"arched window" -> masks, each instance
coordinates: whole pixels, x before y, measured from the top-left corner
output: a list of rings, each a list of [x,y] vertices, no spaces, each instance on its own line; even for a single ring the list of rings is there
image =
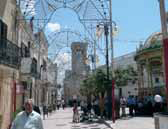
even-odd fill
[[[34,57],[32,60],[32,62],[31,73],[32,73],[36,74],[37,72],[37,61]]]

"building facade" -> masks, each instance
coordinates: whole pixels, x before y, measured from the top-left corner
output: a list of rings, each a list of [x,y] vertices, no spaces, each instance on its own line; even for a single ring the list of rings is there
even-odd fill
[[[148,37],[144,44],[141,44],[135,55],[135,59],[137,63],[139,76],[138,77],[138,87],[139,95],[141,96],[145,96],[150,94],[152,95],[156,94],[160,94],[165,95],[165,89],[164,76],[163,57],[162,38],[162,33],[158,32],[157,33],[153,33],[152,35]]]
[[[57,73],[58,67],[57,69],[57,64],[54,64],[52,61],[48,60],[48,70],[47,74],[49,83],[48,87],[47,104],[50,105],[56,105],[57,97]]]
[[[65,74],[64,85],[64,96],[66,103],[75,99],[81,100],[82,98],[79,91],[80,91],[80,86],[81,82],[88,74],[89,70],[89,66],[87,64],[87,43],[85,43],[75,42],[71,44],[72,56],[72,70],[68,71],[68,69]]]
[[[36,81],[36,87],[34,91],[34,95],[35,103],[38,105],[42,106],[43,104],[47,104],[47,95],[48,89],[47,91],[48,84],[48,82],[49,84],[47,75],[48,67],[48,42],[44,33],[41,29],[40,31],[35,34],[35,39],[37,44],[36,49],[34,52],[34,53],[37,57],[38,62],[37,65],[37,70],[39,74],[40,72],[40,79],[39,77]]]
[[[18,45],[21,49],[20,55],[21,57],[20,77],[20,91],[22,94],[22,102],[20,102],[23,106],[25,99],[30,98],[34,98],[34,94],[33,92],[35,88],[36,83],[36,79],[39,78],[39,73],[37,70],[37,64],[38,58],[35,53],[34,50],[36,50],[36,54],[38,52],[35,47],[35,45],[36,43],[34,34],[29,22],[25,21],[20,11],[18,18],[19,23],[18,24]],[[19,101],[18,98],[17,100]]]
[[[50,104],[55,101],[53,95],[56,95],[55,89],[57,81],[56,82],[57,76],[57,66],[51,62],[48,58],[48,43],[46,38],[44,32],[40,30],[40,31],[34,34],[32,25],[30,25],[30,21],[25,20],[20,10],[17,5],[16,0],[1,0],[0,5],[0,106],[0,128],[7,129],[11,123],[13,117],[12,117],[14,113],[17,109],[21,109],[25,99],[28,98],[32,98],[37,106],[40,106],[45,103]],[[49,85],[52,88],[48,88]]]
[[[16,89],[17,85],[19,82],[19,74],[20,58],[19,53],[20,55],[20,48],[18,47],[18,43],[16,39],[16,26],[14,22],[16,19],[16,1],[12,0],[2,0],[0,6],[0,106],[0,113],[1,119],[0,126],[2,129],[6,129],[9,125],[11,121],[12,112],[15,110],[16,104],[14,106],[15,101],[16,101],[13,96],[17,97],[16,96]]]
[[[114,68],[117,69],[126,69],[130,66],[131,67],[136,71],[137,71],[137,65],[134,59],[135,54],[137,53],[134,52],[130,52],[132,53],[125,54],[125,55],[114,58]],[[123,86],[116,86],[118,87],[119,95],[120,96],[129,97],[127,96],[132,95],[137,96],[138,94],[138,81],[132,82],[133,81],[128,81],[127,85]]]

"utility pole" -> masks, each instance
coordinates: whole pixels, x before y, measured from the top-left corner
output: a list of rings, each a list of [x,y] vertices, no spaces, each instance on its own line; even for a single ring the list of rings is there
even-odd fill
[[[106,70],[107,76],[107,80],[109,80],[109,56],[108,47],[109,45],[108,40],[108,36],[109,32],[108,31],[108,27],[107,23],[105,23],[104,27],[105,33],[104,31],[106,42]]]
[[[96,38],[95,34],[93,32],[93,28],[94,30],[92,23],[91,25],[91,33],[94,34],[93,36],[94,38],[93,46],[94,50],[93,56],[90,58],[93,58],[92,62],[93,60],[92,64],[92,68],[94,72],[96,69],[96,41],[95,36]]]
[[[165,0],[159,0],[160,8],[161,25],[162,29],[163,43],[163,51],[164,59],[163,57],[164,70],[165,84],[166,88],[167,102],[167,110],[168,108],[168,35],[167,28],[168,30],[166,15],[165,4]]]
[[[113,45],[113,30],[112,21],[113,23],[112,16],[112,0],[109,0],[109,4],[110,10],[109,8],[110,22],[110,36],[111,50],[111,64],[112,78],[112,92],[111,90],[112,94],[112,119],[114,124],[115,120],[115,95],[114,91],[115,87],[115,84],[114,75],[115,77],[114,72],[114,53],[113,48],[114,50]]]
[[[91,63],[93,63],[93,67],[95,67],[92,69],[96,70],[96,40],[94,40],[94,54],[93,61],[95,61]]]
[[[109,82],[110,78],[109,80],[109,51],[108,50],[109,44],[108,40],[110,40],[108,38],[109,34],[109,30],[108,23],[105,23],[104,25],[104,29],[105,33],[104,31],[106,42],[106,66],[107,80]],[[112,89],[110,84],[108,83],[107,88],[107,92],[108,102],[108,118],[110,119],[112,115],[112,96],[111,89]]]

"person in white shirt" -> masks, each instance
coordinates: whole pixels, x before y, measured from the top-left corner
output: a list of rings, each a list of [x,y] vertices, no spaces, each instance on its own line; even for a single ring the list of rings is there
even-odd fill
[[[17,114],[17,115],[14,121],[13,121],[11,129],[43,129],[42,119],[41,118],[40,114],[34,111],[33,110],[33,106],[32,99],[29,99],[25,101],[25,111],[23,111]]]
[[[157,93],[154,97],[155,103],[154,108],[155,112],[161,112],[162,108],[162,103],[163,101],[162,97],[158,94]]]

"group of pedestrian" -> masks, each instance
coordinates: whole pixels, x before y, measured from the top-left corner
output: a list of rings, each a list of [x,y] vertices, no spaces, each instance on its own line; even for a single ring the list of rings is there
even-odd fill
[[[164,106],[163,99],[160,95],[156,94],[158,95],[152,96],[150,93],[148,96],[140,97],[135,96],[131,95],[126,99],[125,97],[121,97],[120,100],[120,107],[122,111],[122,115],[120,116],[126,116],[126,107],[130,108],[129,109],[129,114],[130,116],[143,115],[150,115],[152,116],[154,112],[160,112],[162,111]]]
[[[61,109],[59,108],[62,107],[64,111],[65,107],[65,102],[63,98],[61,101],[60,99],[57,103],[57,110]]]

